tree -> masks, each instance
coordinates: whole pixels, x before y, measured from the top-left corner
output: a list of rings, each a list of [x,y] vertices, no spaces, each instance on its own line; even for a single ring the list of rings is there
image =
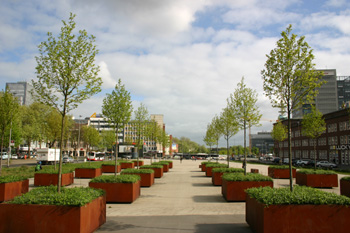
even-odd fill
[[[242,77],[241,82],[238,83],[234,93],[230,95],[228,102],[228,107],[233,114],[236,119],[239,129],[244,129],[244,163],[243,161],[244,172],[246,175],[247,152],[246,147],[246,128],[248,123],[249,128],[253,126],[259,126],[259,122],[262,116],[260,113],[256,104],[258,99],[257,98],[258,95],[255,90],[247,87],[244,83],[244,77]]]
[[[87,147],[87,152],[89,152],[90,151],[92,147],[98,146],[101,140],[101,137],[97,129],[94,128],[89,126],[83,126],[82,129],[82,138]]]
[[[203,138],[203,142],[204,141],[206,145],[210,147],[210,152],[212,147],[212,146],[216,144],[217,140],[216,142],[215,131],[215,129],[213,124],[208,124],[207,127],[207,129],[205,137]]]
[[[113,150],[113,146],[115,142],[115,133],[111,130],[105,130],[101,132],[102,144],[102,146],[108,149]]]
[[[306,136],[313,139],[315,141],[313,142],[314,148],[314,169],[316,169],[316,161],[317,155],[316,150],[317,140],[326,130],[326,123],[322,113],[315,108],[315,106],[312,106],[311,111],[310,113],[306,114],[303,116],[302,125],[302,133]]]
[[[230,107],[225,107],[227,108],[224,108],[220,115],[219,122],[219,131],[222,136],[223,134],[225,141],[226,139],[227,151],[227,162],[229,166],[230,155],[229,152],[229,139],[233,136],[238,132],[239,128],[238,124],[237,119],[234,115],[232,109],[228,108]]]
[[[299,107],[304,103],[312,103],[313,100],[317,93],[317,88],[321,86],[324,82],[321,81],[322,72],[317,72],[313,63],[314,56],[313,51],[305,41],[304,35],[297,39],[297,35],[291,33],[292,29],[292,25],[289,25],[286,30],[281,33],[282,38],[277,41],[277,47],[271,51],[267,58],[265,65],[265,69],[261,71],[261,73],[263,80],[263,88],[266,96],[268,96],[271,102],[273,107],[277,107],[281,109],[286,109],[287,113],[288,127],[289,156],[290,178],[290,190],[293,191],[291,140],[291,112]]]
[[[137,110],[134,112],[135,118],[134,123],[135,121],[136,129],[136,144],[139,150],[141,150],[143,147],[144,139],[145,135],[146,125],[150,120],[150,119],[147,108],[141,103]]]
[[[271,134],[272,137],[275,141],[280,142],[284,141],[287,137],[287,126],[286,126],[279,121],[278,123],[273,125],[273,128]],[[282,159],[280,159],[280,163],[282,163]]]
[[[7,91],[3,92],[0,92],[0,126],[1,140],[1,144],[0,153],[1,151],[0,160],[0,175],[1,177],[2,165],[2,151],[4,143],[4,136],[6,131],[10,129],[13,120],[15,116],[18,112],[19,106],[18,101]]]
[[[80,30],[78,35],[72,34],[76,24],[74,21],[75,15],[71,13],[68,22],[63,21],[63,26],[60,33],[56,39],[49,31],[48,36],[48,40],[43,42],[38,46],[40,54],[36,59],[37,63],[36,72],[38,80],[32,82],[35,91],[34,95],[37,96],[39,101],[43,103],[54,107],[60,112],[61,116],[60,159],[59,166],[58,193],[61,189],[63,137],[64,121],[66,114],[77,107],[82,102],[101,90],[102,79],[98,75],[99,67],[94,64],[96,55],[98,52],[94,43],[96,38],[92,35],[89,36],[85,30]]]
[[[132,104],[131,97],[130,93],[126,90],[124,85],[122,85],[120,78],[114,89],[111,94],[107,94],[105,98],[103,99],[102,112],[104,116],[113,128],[115,133],[115,143],[116,147],[115,152],[115,175],[117,175],[117,168],[118,146],[118,133],[130,120],[132,112]]]

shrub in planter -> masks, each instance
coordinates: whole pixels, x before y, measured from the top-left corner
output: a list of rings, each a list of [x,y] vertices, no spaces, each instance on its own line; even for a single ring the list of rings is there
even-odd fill
[[[121,173],[122,175],[127,174],[132,174],[139,175],[141,179],[140,183],[141,187],[149,187],[153,185],[154,181],[154,173],[155,173],[153,169],[124,169]]]
[[[96,190],[89,188],[62,188],[60,193],[57,193],[57,187],[53,186],[36,188],[21,196],[14,197],[14,200],[0,204],[0,232],[30,232],[43,233],[48,232],[52,233],[71,232],[92,232],[106,222],[106,204],[104,190]]]
[[[163,172],[168,172],[169,170],[169,163],[164,161],[159,161],[161,162],[155,162],[150,165],[162,165],[163,167]]]
[[[261,187],[268,186],[273,187],[273,182],[271,177],[265,176],[260,174],[252,173],[248,173],[245,175],[242,173],[225,173],[222,177],[222,193],[226,201],[246,201],[246,195],[245,190],[249,188],[257,187]]]
[[[303,170],[298,170],[296,174],[296,184],[301,185],[303,185],[311,187],[317,187],[321,188],[328,187],[326,188],[334,187],[338,187],[338,176],[334,171],[328,170],[323,170],[317,169],[319,170],[309,169],[301,169]]]
[[[290,178],[290,173],[289,166],[287,165],[273,165],[268,167],[268,175],[273,178],[278,179],[286,179]],[[294,179],[296,176],[296,168],[294,167],[292,167],[292,175]]]
[[[141,169],[153,169],[155,173],[154,174],[155,178],[161,178],[163,175],[163,165],[144,165],[139,168]]]
[[[169,164],[169,168],[172,169],[173,167],[173,161],[169,160],[164,160],[164,162],[168,162]]]
[[[340,183],[340,194],[342,195],[346,195],[344,196],[350,197],[350,176],[345,177],[341,178]]]
[[[2,176],[9,176],[13,175],[17,176],[21,176],[25,178],[33,178],[34,176],[35,171],[34,167],[31,166],[31,167],[23,165],[24,166],[16,167],[9,167],[11,168],[3,167],[2,170]]]
[[[208,177],[212,177],[212,169],[215,168],[228,168],[228,165],[227,164],[217,163],[209,163],[211,164],[207,164],[206,167],[206,176]]]
[[[134,168],[134,162],[125,160],[118,160],[118,161],[121,165],[121,169]]]
[[[215,163],[217,162],[206,161],[205,162],[201,162],[201,171],[206,172],[206,165],[208,164]]]
[[[115,161],[109,161],[107,162],[103,162],[101,167],[102,169],[102,173],[115,173]],[[117,173],[120,173],[121,169],[121,165],[117,162]]]
[[[28,192],[29,188],[29,180],[25,177],[20,176],[16,176],[10,175],[12,176],[0,176],[0,202],[7,201],[13,199],[14,197]]]
[[[327,233],[331,232],[344,233],[349,232],[348,225],[348,220],[350,216],[350,198],[332,193],[304,186],[295,186],[292,193],[289,188],[281,188],[275,189],[268,187],[247,189],[246,212],[246,221],[254,232],[263,233],[303,233],[310,232]]]
[[[81,163],[75,166],[75,177],[78,178],[93,178],[102,175],[102,171],[101,166],[102,168],[102,163],[96,162],[88,162],[84,163]]]
[[[103,175],[92,179],[89,183],[89,187],[105,190],[106,194],[106,201],[109,202],[127,203],[131,203],[139,197],[141,192],[140,187],[140,176],[136,175],[131,175],[128,174],[124,175],[120,175],[116,176],[112,175]]]
[[[244,169],[240,168],[228,168],[222,167],[224,168],[213,168],[212,171],[212,181],[213,185],[217,186],[221,186],[222,184],[222,175],[225,173],[232,173],[239,172],[244,173]]]
[[[58,183],[58,165],[55,170],[54,166],[43,166],[43,169],[39,170],[40,171],[35,172],[34,179],[34,186],[44,186],[57,185]],[[74,177],[72,167],[68,166],[69,167],[63,166],[62,169],[62,173],[61,186],[64,186],[69,185],[74,183]]]

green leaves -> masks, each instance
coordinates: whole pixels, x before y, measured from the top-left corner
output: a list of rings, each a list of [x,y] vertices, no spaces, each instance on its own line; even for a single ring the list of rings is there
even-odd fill
[[[298,205],[304,205],[308,204],[315,205],[350,205],[350,198],[340,195],[334,193],[326,192],[314,188],[303,186],[295,186],[292,192],[287,188],[278,188],[264,187],[247,189],[246,192],[249,196],[268,206],[271,205],[291,205],[289,204]]]
[[[267,176],[262,175],[257,173],[247,173],[245,176],[244,173],[239,173],[239,172],[237,173],[225,173],[222,177],[223,180],[232,181],[272,181],[272,178]]]
[[[297,171],[299,172],[297,173],[308,174],[323,174],[327,175],[332,174],[336,174],[336,172],[331,170],[315,169],[317,170],[311,169],[302,169]]]
[[[93,178],[90,182],[93,183],[135,183],[141,179],[140,176],[136,175],[128,175],[124,174],[126,175],[120,175],[116,176],[112,175],[104,175]]]
[[[95,199],[103,195],[104,195],[104,191],[99,189],[85,188],[80,187],[78,188],[62,188],[61,193],[57,192],[57,186],[50,186],[48,187],[40,187],[33,189],[27,193],[20,196],[15,197],[13,201],[9,201],[8,203],[17,204],[26,204],[49,205],[72,206],[83,206]]]
[[[0,176],[0,183],[7,183],[20,181],[28,179],[29,178],[17,175],[8,175],[6,176]]]
[[[154,173],[154,170],[152,169],[135,169],[129,168],[127,169],[123,169],[121,172],[121,174],[145,174]]]

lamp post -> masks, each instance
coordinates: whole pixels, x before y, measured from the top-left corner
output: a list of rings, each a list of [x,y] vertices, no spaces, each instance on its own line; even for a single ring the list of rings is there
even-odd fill
[[[79,118],[78,131],[78,155],[76,156],[80,156],[80,152],[79,154],[80,148],[80,130],[81,120],[80,120],[82,116],[80,115],[79,114]]]

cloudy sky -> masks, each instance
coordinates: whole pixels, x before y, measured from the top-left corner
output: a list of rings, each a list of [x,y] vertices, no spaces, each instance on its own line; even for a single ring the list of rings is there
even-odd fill
[[[185,0],[56,0],[0,0],[0,89],[5,89],[5,82],[29,81],[36,78],[35,71],[36,63],[35,58],[38,54],[38,45],[47,39],[47,31],[57,36],[62,26],[61,20],[68,20],[70,12],[76,14],[77,29],[83,29],[96,37],[96,44],[99,50],[96,62],[100,67],[103,81],[102,92],[87,100],[69,114],[86,117],[91,116],[94,112],[101,113],[102,98],[113,90],[119,78],[132,96],[134,110],[142,102],[147,108],[150,114],[163,114],[167,132],[175,137],[185,136],[202,145],[207,125],[226,105],[226,100],[235,89],[243,76],[248,87],[256,90],[258,94],[258,105],[262,114],[262,126],[252,128],[252,133],[271,130],[273,121],[278,118],[278,111],[272,108],[270,102],[263,92],[260,72],[264,67],[266,56],[276,45],[281,33],[289,24],[293,24],[293,33],[305,36],[307,41],[314,50],[316,69],[336,69],[338,76],[350,76],[350,1],[346,0]],[[242,131],[230,139],[230,145],[242,144],[243,136]],[[225,145],[223,138],[220,145]]]

